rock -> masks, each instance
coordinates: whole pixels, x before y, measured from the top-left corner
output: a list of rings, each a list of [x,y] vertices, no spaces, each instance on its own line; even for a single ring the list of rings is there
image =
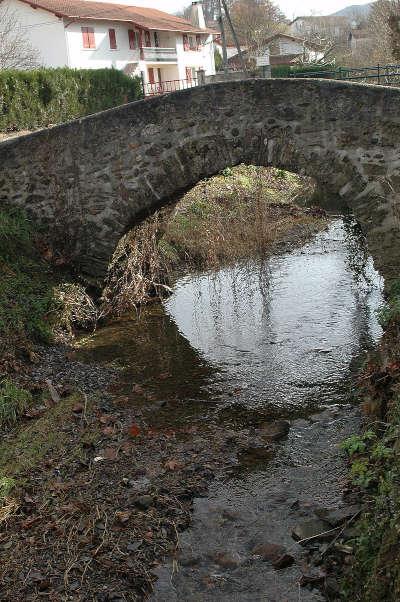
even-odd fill
[[[333,509],[328,509],[320,508],[315,510],[315,514],[320,518],[328,523],[332,527],[340,526],[346,522],[359,512],[360,508],[360,505],[354,505],[350,506],[346,506],[341,508]]]
[[[315,519],[311,519],[298,524],[294,527],[292,531],[292,538],[298,541],[312,537],[329,530],[329,526],[321,520]]]
[[[141,509],[145,510],[152,506],[154,501],[152,496],[148,495],[144,495],[139,497],[135,500],[135,504]]]
[[[199,564],[201,560],[202,559],[198,556],[187,555],[179,559],[179,562],[182,566],[187,567],[191,567],[195,566]]]
[[[273,567],[278,570],[281,569],[286,568],[292,565],[295,561],[294,557],[292,555],[285,553],[276,560],[272,562]]]
[[[290,428],[290,423],[285,420],[278,420],[273,422],[263,424],[261,428],[259,433],[262,438],[268,441],[273,442],[277,441],[287,436],[289,432]]]
[[[138,541],[133,541],[128,543],[126,547],[127,551],[132,552],[134,552],[138,550],[138,549],[141,545],[143,541],[144,540],[136,540]]]
[[[265,561],[275,562],[279,560],[282,556],[286,554],[286,549],[282,545],[271,543],[264,543],[262,544],[258,544],[254,547],[252,551],[253,555],[261,556],[262,560]]]
[[[273,454],[273,451],[271,447],[263,445],[249,447],[241,451],[238,455],[238,459],[241,464],[252,464],[257,462],[270,460]]]
[[[228,552],[220,552],[215,555],[214,561],[220,566],[224,568],[236,568],[240,563],[240,556],[236,553],[232,554]]]

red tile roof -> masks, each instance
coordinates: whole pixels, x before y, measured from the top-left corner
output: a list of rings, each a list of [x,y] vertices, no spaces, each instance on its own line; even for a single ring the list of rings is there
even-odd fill
[[[184,19],[169,14],[155,9],[100,2],[94,2],[86,0],[20,0],[34,8],[40,8],[54,14],[59,17],[64,17],[70,19],[83,19],[115,21],[119,21],[133,23],[139,27],[145,29],[167,31],[176,31],[188,33],[216,33],[209,29],[200,29]]]

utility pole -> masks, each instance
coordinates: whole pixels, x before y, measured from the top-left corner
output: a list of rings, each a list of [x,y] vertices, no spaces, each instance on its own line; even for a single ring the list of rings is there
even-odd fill
[[[229,10],[225,0],[221,0],[224,8],[225,14],[229,24],[235,43],[238,53],[239,59],[241,63],[243,71],[246,72],[246,65],[243,56],[238,38],[232,22]],[[222,14],[221,16],[221,22],[222,20]]]
[[[221,0],[219,0],[219,15],[218,20],[220,25],[221,35],[222,46],[223,58],[223,65],[224,73],[227,74],[228,72],[228,63],[227,52],[226,41],[225,30],[223,21],[222,10]]]

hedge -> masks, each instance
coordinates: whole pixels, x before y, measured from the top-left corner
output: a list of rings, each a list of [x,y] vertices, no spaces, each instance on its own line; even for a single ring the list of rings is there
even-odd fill
[[[280,65],[272,67],[271,72],[272,77],[283,78],[292,76],[297,73],[311,73],[316,72],[320,73],[324,71],[332,71],[337,68],[332,64],[325,64],[323,65],[313,64],[311,65]]]
[[[141,81],[139,77],[129,77],[117,69],[78,70],[63,68],[41,69],[28,71],[0,70],[0,132],[39,128],[77,118],[142,98]]]

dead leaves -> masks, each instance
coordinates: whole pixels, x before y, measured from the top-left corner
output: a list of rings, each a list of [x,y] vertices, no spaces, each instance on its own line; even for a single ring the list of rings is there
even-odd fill
[[[164,466],[167,470],[172,471],[176,471],[182,469],[184,465],[178,461],[173,459],[166,461],[164,465]]]
[[[132,512],[130,511],[119,511],[115,512],[115,517],[116,521],[122,524],[126,524],[128,522],[132,515]]]
[[[129,435],[133,437],[137,437],[140,435],[141,431],[137,424],[133,423],[129,428]]]

